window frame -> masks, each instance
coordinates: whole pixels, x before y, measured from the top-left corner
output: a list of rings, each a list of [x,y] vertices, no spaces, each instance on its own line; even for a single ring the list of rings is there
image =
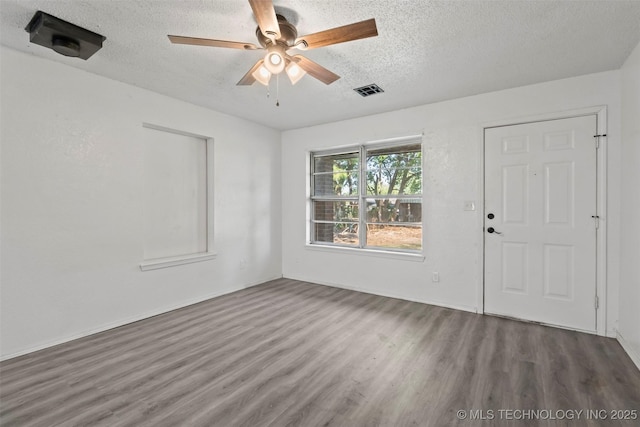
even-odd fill
[[[325,195],[316,196],[314,193],[316,176],[315,167],[315,161],[316,157],[321,157],[345,154],[356,154],[358,161],[358,177],[361,178],[361,158],[359,152],[359,147],[347,147],[343,149],[325,150],[321,152],[311,153],[310,159],[311,163],[311,168],[310,181],[311,183],[309,200],[311,208],[311,231],[309,243],[314,244],[319,244],[315,239],[315,228],[314,224],[321,223],[337,223],[337,221],[324,221],[320,222],[315,219],[316,212],[314,202],[317,201],[333,202],[344,201],[355,201],[359,204],[361,189],[361,183],[359,178],[358,185],[358,190],[357,194],[348,196],[334,195],[329,196]],[[357,245],[338,244],[331,242],[322,242],[325,246],[330,246],[354,248],[358,248]],[[360,208],[357,223],[360,231],[361,215]]]
[[[420,163],[422,186],[420,194],[399,194],[397,199],[420,199],[421,207],[424,202],[424,166],[425,162],[423,134],[416,135],[379,141],[374,141],[362,144],[331,149],[315,150],[308,153],[309,165],[308,210],[308,223],[307,246],[314,249],[341,250],[364,253],[383,253],[402,256],[418,257],[423,261],[424,243],[424,218],[412,224],[419,224],[422,233],[420,249],[416,250],[376,246],[372,246],[367,243],[367,214],[367,199],[389,199],[389,195],[368,194],[367,179],[367,156],[369,152],[382,149],[399,147],[411,145],[419,145],[421,157]],[[357,201],[358,211],[358,243],[354,245],[316,240],[316,224],[323,223],[336,223],[337,221],[316,220],[315,201]],[[358,159],[358,190],[356,195],[315,195],[315,181],[318,174],[315,169],[315,160],[319,157],[331,156],[342,154],[356,154]]]

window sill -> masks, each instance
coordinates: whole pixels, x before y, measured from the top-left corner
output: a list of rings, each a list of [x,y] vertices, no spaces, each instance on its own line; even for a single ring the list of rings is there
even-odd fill
[[[366,256],[394,259],[417,262],[424,262],[426,256],[416,253],[406,253],[374,249],[352,248],[336,246],[306,243],[306,249],[311,250],[318,251],[339,253]]]
[[[201,253],[181,256],[161,258],[146,260],[140,263],[140,270],[145,271],[171,267],[186,264],[200,262],[210,260],[215,258],[218,254],[211,252],[204,253]]]

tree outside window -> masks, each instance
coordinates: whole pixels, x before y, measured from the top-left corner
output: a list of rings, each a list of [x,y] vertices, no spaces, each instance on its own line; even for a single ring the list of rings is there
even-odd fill
[[[312,153],[311,201],[312,205],[312,243],[319,244],[415,252],[422,250],[422,148],[419,140],[398,144],[357,148],[343,152],[324,152]]]

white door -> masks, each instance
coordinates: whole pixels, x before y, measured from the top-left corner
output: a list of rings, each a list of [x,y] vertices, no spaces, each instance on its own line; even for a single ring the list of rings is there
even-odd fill
[[[587,331],[596,331],[596,219],[596,171],[597,151],[594,138],[597,128],[596,115],[485,129],[485,281],[484,286],[485,312]]]

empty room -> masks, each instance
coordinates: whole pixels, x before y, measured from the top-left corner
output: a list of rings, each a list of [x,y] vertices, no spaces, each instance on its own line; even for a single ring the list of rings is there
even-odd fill
[[[637,426],[640,422],[640,1],[490,0],[0,0],[0,426],[392,426]]]

